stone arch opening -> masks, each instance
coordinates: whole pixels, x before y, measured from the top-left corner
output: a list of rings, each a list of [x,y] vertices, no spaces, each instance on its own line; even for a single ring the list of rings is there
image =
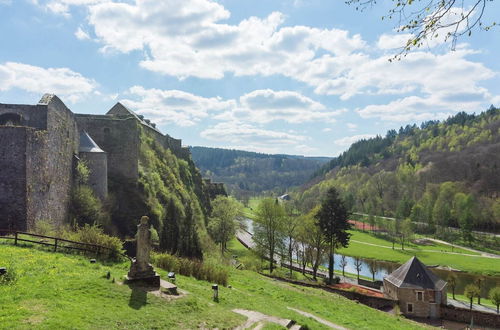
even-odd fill
[[[12,113],[7,113],[0,115],[0,126],[22,126],[23,122],[22,116],[20,114]]]

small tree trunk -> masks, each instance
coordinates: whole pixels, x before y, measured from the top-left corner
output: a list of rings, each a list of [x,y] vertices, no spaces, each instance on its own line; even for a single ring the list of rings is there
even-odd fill
[[[472,311],[473,297],[471,297],[470,300],[470,310]]]
[[[452,294],[454,301],[455,299],[455,288],[453,285],[452,290]]]
[[[333,246],[333,242],[330,242],[329,261],[329,267],[328,272],[329,270],[329,276],[328,283],[331,285],[333,282],[333,278],[334,272],[333,267],[334,269],[334,265]]]
[[[289,257],[290,278],[292,278],[292,239],[293,238],[289,237]]]

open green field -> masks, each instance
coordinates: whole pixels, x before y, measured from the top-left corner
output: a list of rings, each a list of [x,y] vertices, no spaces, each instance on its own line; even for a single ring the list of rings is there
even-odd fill
[[[453,252],[468,254],[473,256],[462,255],[442,252],[451,252],[450,246],[435,243],[432,245],[419,245],[411,244],[408,249],[402,250],[400,245],[396,244],[394,251],[392,248],[392,242],[372,235],[366,232],[353,230],[350,243],[348,247],[340,249],[338,252],[346,255],[403,263],[407,261],[411,256],[416,256],[428,265],[434,265],[447,266],[464,271],[473,273],[496,276],[500,275],[500,259],[496,259],[483,257],[473,252],[455,248]]]
[[[187,292],[185,296],[171,300],[162,298],[115,283],[105,278],[107,271],[118,280],[128,271],[128,263],[106,264],[101,263],[91,264],[86,257],[47,252],[36,249],[0,244],[0,265],[6,265],[11,272],[15,270],[17,281],[0,285],[0,328],[11,329],[124,329],[193,329],[201,327],[208,328],[231,328],[244,323],[246,318],[230,311],[235,308],[254,310],[266,314],[295,320],[311,329],[325,329],[325,326],[312,319],[303,316],[287,308],[291,307],[308,312],[334,323],[353,329],[407,329],[420,328],[419,324],[372,309],[341,297],[321,290],[291,285],[269,279],[250,271],[231,270],[229,283],[233,288],[220,288],[218,304],[212,301],[211,283],[178,275],[177,283],[180,290]],[[244,250],[236,248],[230,251],[243,257]],[[273,325],[267,325],[265,329],[280,329]],[[165,279],[165,271],[160,271]]]

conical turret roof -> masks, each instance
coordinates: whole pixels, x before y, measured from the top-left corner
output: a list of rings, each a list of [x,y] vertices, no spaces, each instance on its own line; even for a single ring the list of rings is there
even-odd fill
[[[416,257],[412,257],[412,258],[393,272],[385,277],[384,279],[393,284],[397,287],[401,288],[424,289],[441,290],[446,286],[446,282],[438,277],[431,271]]]
[[[80,141],[79,152],[98,153],[104,153],[104,152],[95,142],[88,134],[86,131],[81,131],[80,134]]]

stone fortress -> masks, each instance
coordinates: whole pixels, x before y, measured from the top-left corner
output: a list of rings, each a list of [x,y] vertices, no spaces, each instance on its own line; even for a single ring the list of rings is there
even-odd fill
[[[190,158],[189,148],[181,146],[181,140],[163,134],[157,129],[155,124],[118,103],[104,115],[75,114],[55,95],[45,94],[37,105],[0,104],[0,229],[32,230],[38,220],[49,220],[57,225],[68,221],[71,190],[75,182],[76,166],[79,159],[84,159],[90,171],[88,183],[99,198],[106,199],[108,186],[108,176],[137,183],[139,175],[140,134],[142,130],[179,158],[186,160]],[[209,190],[220,190],[219,186],[205,182]]]

